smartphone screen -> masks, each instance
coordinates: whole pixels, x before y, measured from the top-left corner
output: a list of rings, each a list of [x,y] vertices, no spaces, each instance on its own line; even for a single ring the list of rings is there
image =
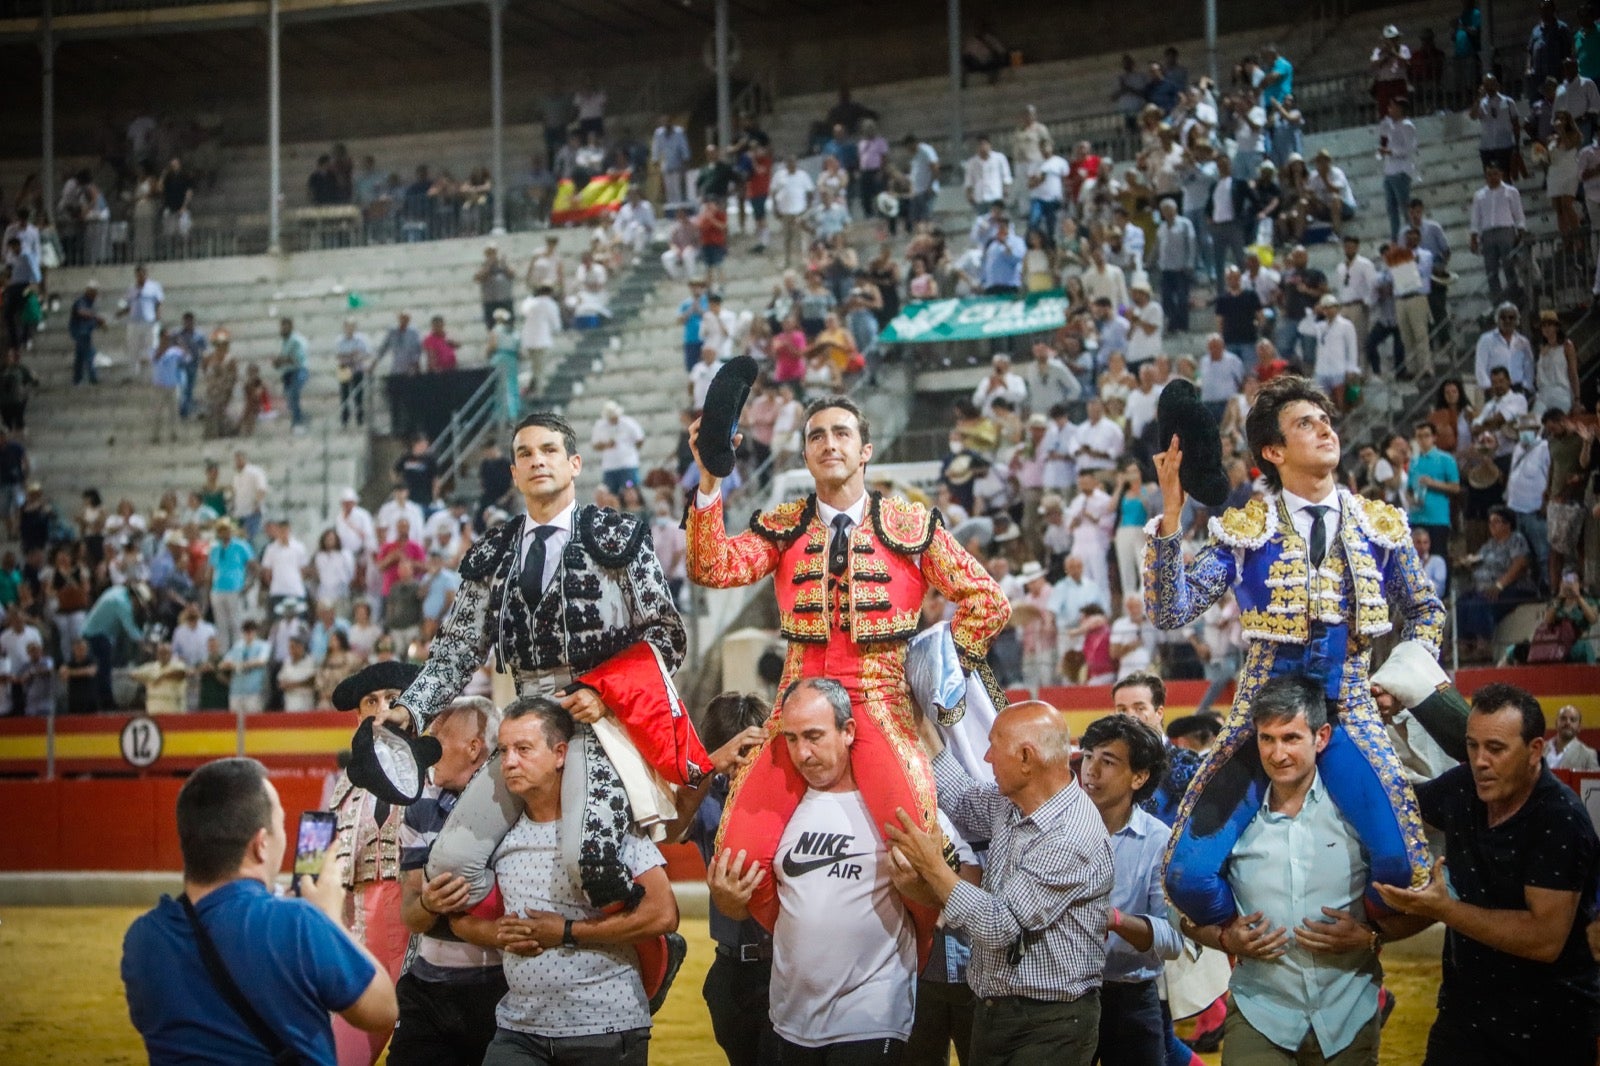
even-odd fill
[[[336,815],[327,811],[307,811],[301,814],[295,854],[294,871],[295,876],[315,876],[321,873],[326,852],[333,840],[336,827]]]

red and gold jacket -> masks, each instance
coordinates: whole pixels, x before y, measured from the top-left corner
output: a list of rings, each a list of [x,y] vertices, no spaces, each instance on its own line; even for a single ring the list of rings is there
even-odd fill
[[[930,585],[957,606],[951,629],[961,662],[969,670],[981,664],[993,637],[1005,626],[1011,608],[996,582],[944,529],[940,513],[902,499],[870,492],[862,522],[851,531],[848,571],[830,597],[827,567],[828,529],[818,515],[815,494],[754,515],[749,530],[730,537],[725,531],[721,496],[704,508],[690,507],[687,523],[687,567],[690,580],[708,588],[742,587],[773,574],[783,637],[801,644],[826,644],[835,630],[857,644],[908,641],[918,629],[922,602]]]

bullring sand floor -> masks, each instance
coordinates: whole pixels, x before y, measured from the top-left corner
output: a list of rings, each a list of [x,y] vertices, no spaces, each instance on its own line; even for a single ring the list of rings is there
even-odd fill
[[[119,974],[122,934],[140,910],[108,907],[56,908],[23,907],[0,910],[0,1066],[136,1064],[145,1061],[140,1040],[127,1018]],[[685,919],[682,931],[690,943],[690,953],[667,1004],[656,1017],[650,1057],[654,1066],[712,1066],[721,1062],[699,992],[712,952],[705,919]],[[1399,1003],[1386,1028],[1380,1062],[1387,1066],[1409,1066],[1421,1060],[1438,981],[1438,963],[1399,959],[1387,963],[1388,984],[1398,995]]]

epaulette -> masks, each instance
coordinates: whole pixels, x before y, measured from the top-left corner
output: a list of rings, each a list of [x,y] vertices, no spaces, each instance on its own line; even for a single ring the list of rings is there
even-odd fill
[[[575,525],[583,545],[600,566],[610,569],[623,568],[633,561],[649,530],[649,524],[633,515],[598,506],[588,505],[578,509],[574,517]]]
[[[1253,549],[1262,547],[1270,538],[1273,531],[1268,503],[1261,499],[1253,499],[1241,508],[1228,508],[1221,515],[1212,517],[1207,525],[1214,539],[1233,548]]]
[[[809,494],[805,499],[786,502],[770,509],[753,514],[749,525],[752,531],[775,544],[786,545],[794,540],[807,528],[816,512],[816,499],[814,494]]]
[[[1391,550],[1399,548],[1410,541],[1410,527],[1405,513],[1385,501],[1364,497],[1357,499],[1357,515],[1360,528],[1374,543]]]
[[[514,545],[526,519],[518,516],[490,529],[467,551],[458,568],[458,573],[463,580],[477,581],[488,580],[493,574],[503,552]]]
[[[933,539],[935,531],[943,525],[942,515],[938,511],[904,499],[873,492],[871,496],[870,515],[877,536],[887,547],[899,554],[916,555],[925,552]]]

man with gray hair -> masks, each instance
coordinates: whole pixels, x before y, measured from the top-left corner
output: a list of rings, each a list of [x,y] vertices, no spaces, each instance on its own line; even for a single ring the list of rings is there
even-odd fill
[[[507,992],[495,1011],[496,1027],[482,1062],[489,1065],[614,1062],[620,1066],[646,1066],[650,1033],[650,1000],[642,979],[638,946],[677,929],[678,909],[661,854],[652,842],[630,826],[617,846],[619,860],[640,891],[634,906],[606,911],[594,905],[562,858],[563,806],[582,803],[586,783],[583,745],[573,745],[576,725],[571,715],[549,696],[519,698],[505,709],[498,733],[503,783],[519,813],[491,857],[504,912],[498,919],[457,914],[451,918],[451,931],[473,946],[502,950]],[[452,895],[438,901],[441,909],[459,909],[469,896],[466,881],[444,885]],[[452,1060],[469,1062],[457,1051]]]
[[[904,904],[894,890],[888,851],[857,786],[850,761],[857,730],[847,689],[831,678],[804,678],[784,693],[778,727],[783,748],[806,783],[805,795],[785,828],[770,875],[776,880],[780,916],[774,928],[770,1015],[786,1064],[899,1063],[913,1025],[917,953],[915,933]],[[770,872],[726,849],[711,864],[708,877],[712,901],[720,912],[737,921],[750,917],[749,903],[756,887]]]
[[[939,750],[933,761],[941,809],[968,839],[990,839],[989,858],[981,886],[960,881],[944,860],[939,841],[902,814],[900,827],[887,827],[896,882],[903,893],[924,896],[942,906],[944,923],[969,935],[973,949],[968,979],[978,999],[969,1058],[984,1064],[1039,1063],[1090,1066],[1096,1051],[1113,875],[1111,843],[1099,812],[1076,781],[1070,765],[1070,734],[1064,714],[1046,702],[1028,701],[1007,706],[996,718],[989,734],[994,783],[979,783],[970,778],[929,727],[923,730],[924,743]]]
[[[403,921],[416,937],[416,952],[408,969],[396,982],[399,1017],[387,1059],[396,1066],[413,1064],[477,1066],[496,1030],[495,1007],[507,991],[500,951],[464,942],[451,931],[447,915],[466,908],[469,886],[464,877],[446,872],[430,879],[424,874],[428,855],[459,795],[496,749],[499,714],[485,697],[469,696],[452,701],[430,724],[428,734],[439,742],[442,753],[419,800],[406,808],[399,836]]]

